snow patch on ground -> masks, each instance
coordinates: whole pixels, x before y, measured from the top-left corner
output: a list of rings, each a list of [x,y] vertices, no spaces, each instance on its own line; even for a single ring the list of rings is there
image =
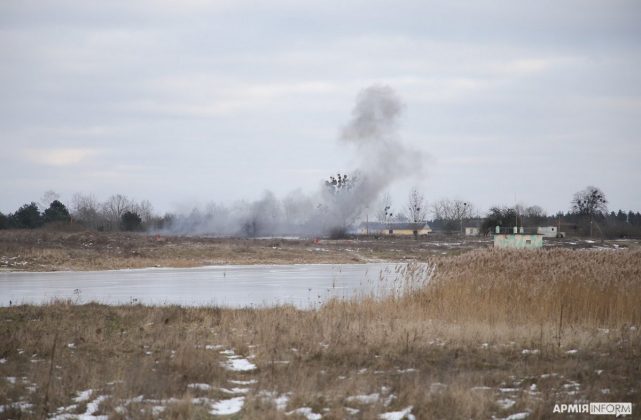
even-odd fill
[[[497,403],[501,408],[506,410],[510,408],[516,404],[516,401],[513,400],[508,398],[505,398],[497,400]]]
[[[377,393],[371,393],[373,394],[365,395],[360,395],[347,397],[346,400],[347,402],[354,403],[354,402],[362,404],[371,404],[376,403],[379,399],[381,394]]]
[[[257,382],[257,380],[253,379],[249,380],[229,380],[230,383],[238,385],[249,385],[256,384]]]
[[[224,388],[220,388],[220,391],[227,394],[247,394],[250,390],[250,388],[245,388],[235,387],[230,389]]]
[[[33,406],[32,404],[27,402],[19,401],[20,402],[16,402],[5,405],[0,405],[0,413],[2,413],[7,410],[12,409],[17,409],[22,412],[23,411],[30,410]]]
[[[245,401],[245,397],[236,397],[230,399],[217,401],[216,403],[212,404],[212,410],[209,412],[213,415],[229,415],[237,413],[241,411],[243,407]]]
[[[405,419],[410,420],[415,420],[416,418],[411,412],[414,407],[411,406],[399,411],[383,413],[379,415],[379,418],[383,420],[401,420]]]
[[[203,383],[192,383],[187,385],[188,388],[200,390],[205,391],[211,390],[211,385]]]
[[[505,420],[522,420],[527,418],[530,414],[529,412],[521,412],[519,413],[515,413],[503,419]]]
[[[101,403],[109,397],[102,395],[104,396],[99,396],[94,400],[88,403],[87,402],[87,407],[84,416],[89,416],[96,417],[91,415],[97,412]],[[106,419],[109,417],[105,416],[100,416],[98,417]],[[82,416],[79,418],[83,418]]]
[[[272,401],[276,407],[280,411],[284,411],[286,408],[289,401],[289,394],[279,394],[274,391],[263,391],[265,390],[259,392],[258,396],[264,400]]]
[[[322,418],[322,414],[314,413],[311,408],[307,407],[302,407],[297,409],[296,409],[286,413],[286,415],[290,416],[296,414],[300,415],[304,417],[308,420],[319,420]]]
[[[253,371],[258,367],[246,359],[231,359],[221,365],[228,370],[235,371]]]
[[[277,410],[281,411],[285,410],[289,401],[289,396],[284,394],[277,397],[273,400],[275,405],[276,405]]]
[[[71,414],[69,413],[59,414],[49,419],[51,420],[108,420],[108,416],[104,415],[94,415],[98,410],[101,403],[109,397],[105,396],[98,396],[96,399],[88,403],[85,413],[81,414]],[[58,412],[63,411],[68,411],[72,408],[75,408],[75,405],[64,408],[58,410]]]
[[[77,397],[73,398],[73,401],[78,403],[86,401],[90,398],[93,392],[92,388],[87,390],[77,392]]]
[[[218,350],[223,348],[223,346],[221,345],[205,345],[205,349],[208,350]]]

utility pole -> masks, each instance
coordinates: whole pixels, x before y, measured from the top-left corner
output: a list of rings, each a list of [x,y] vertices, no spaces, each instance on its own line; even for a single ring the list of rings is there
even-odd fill
[[[460,225],[461,233],[463,236],[464,231],[463,230],[463,217],[465,216],[468,203],[464,202],[463,205],[463,209],[461,213],[460,214]]]

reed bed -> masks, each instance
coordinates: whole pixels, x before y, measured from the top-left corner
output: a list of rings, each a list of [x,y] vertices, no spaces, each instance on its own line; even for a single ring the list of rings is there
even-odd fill
[[[432,281],[420,292],[407,297],[411,303],[425,308],[432,317],[450,321],[481,321],[489,323],[513,323],[535,325],[556,321],[568,325],[608,327],[619,327],[626,324],[640,324],[641,317],[641,251],[576,251],[568,250],[512,251],[484,249],[441,260],[436,263],[436,269]]]

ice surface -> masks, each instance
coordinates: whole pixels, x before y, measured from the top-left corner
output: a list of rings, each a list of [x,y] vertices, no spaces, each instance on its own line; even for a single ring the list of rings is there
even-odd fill
[[[301,309],[313,308],[331,298],[344,298],[388,291],[398,276],[394,268],[404,264],[386,263],[336,265],[330,264],[216,266],[195,268],[169,269],[150,269],[78,272],[0,272],[0,306],[8,306],[10,302],[43,304],[56,298],[67,299],[79,299],[79,303],[93,301],[109,304],[128,304],[134,298],[141,304],[170,305],[215,305],[229,307],[273,306],[283,304],[292,304]],[[381,274],[384,281],[378,281]],[[73,292],[80,289],[80,294]]]

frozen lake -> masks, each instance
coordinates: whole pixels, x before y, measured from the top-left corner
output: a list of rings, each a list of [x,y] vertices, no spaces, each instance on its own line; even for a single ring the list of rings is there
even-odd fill
[[[315,307],[332,297],[345,298],[362,295],[387,293],[401,281],[404,264],[311,264],[289,265],[216,266],[193,268],[159,268],[84,272],[46,272],[38,273],[16,272],[0,272],[0,305],[5,306],[27,303],[41,304],[57,299],[69,299],[77,303],[98,302],[110,304],[122,304],[137,303],[148,304],[213,305],[229,307],[260,307],[281,304],[292,304],[300,308]]]

